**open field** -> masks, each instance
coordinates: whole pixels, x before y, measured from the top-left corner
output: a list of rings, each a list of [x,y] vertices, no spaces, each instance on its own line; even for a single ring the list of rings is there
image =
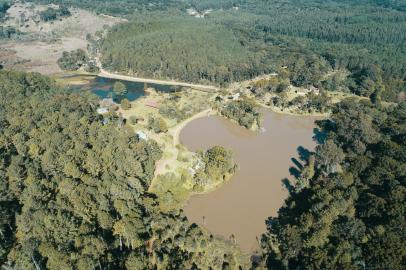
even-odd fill
[[[61,57],[63,51],[69,51],[77,49],[82,49],[86,50],[87,46],[86,36],[94,33],[103,29],[124,21],[123,19],[101,15],[97,15],[91,12],[74,8],[70,10],[73,15],[50,22],[37,21],[38,13],[48,7],[43,5],[34,5],[27,3],[17,3],[8,10],[6,22],[3,25],[14,27],[23,34],[16,40],[5,41],[0,44],[0,62],[7,68],[16,69],[26,71],[33,71],[48,75],[62,72],[57,64],[57,60]]]

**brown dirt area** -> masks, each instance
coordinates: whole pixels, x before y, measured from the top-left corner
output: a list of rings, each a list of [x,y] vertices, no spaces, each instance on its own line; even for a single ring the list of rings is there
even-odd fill
[[[68,51],[78,49],[86,49],[87,45],[86,34],[92,34],[105,28],[124,21],[123,19],[109,16],[99,15],[80,9],[71,9],[72,16],[66,18],[62,18],[52,22],[39,22],[38,17],[38,12],[48,7],[46,6],[21,3],[17,2],[8,11],[5,25],[15,27],[25,34],[18,40],[13,40],[0,43],[0,62],[7,68],[29,71],[39,72],[48,75],[61,72],[56,62],[59,57],[61,57],[63,51]]]

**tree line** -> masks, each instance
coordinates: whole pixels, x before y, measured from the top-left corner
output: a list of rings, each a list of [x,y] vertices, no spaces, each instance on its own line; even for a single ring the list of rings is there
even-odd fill
[[[40,19],[43,21],[53,21],[59,19],[57,18],[65,17],[69,17],[71,14],[69,10],[66,6],[62,5],[61,5],[57,8],[52,8],[50,7],[44,10],[39,13]]]

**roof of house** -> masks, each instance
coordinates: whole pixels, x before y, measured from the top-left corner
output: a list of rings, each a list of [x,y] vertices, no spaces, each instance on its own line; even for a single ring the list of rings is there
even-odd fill
[[[157,101],[153,100],[150,100],[145,103],[146,105],[147,106],[155,108],[159,108],[159,103]]]
[[[137,136],[141,139],[144,140],[148,140],[148,137],[144,132],[140,131],[136,131]]]

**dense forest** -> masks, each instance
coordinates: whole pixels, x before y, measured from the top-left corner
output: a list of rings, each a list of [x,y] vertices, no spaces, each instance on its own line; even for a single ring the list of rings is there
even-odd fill
[[[405,234],[402,230],[406,227],[405,213],[406,178],[406,102],[401,103],[395,107],[385,109],[366,103],[357,103],[353,101],[345,101],[335,107],[331,119],[318,122],[322,132],[328,135],[317,148],[315,154],[308,158],[308,165],[303,170],[296,184],[291,191],[291,195],[280,210],[278,217],[267,220],[268,232],[263,238],[262,242],[265,254],[265,265],[270,269],[404,269],[406,265]]]
[[[140,15],[129,23],[115,27],[102,43],[103,64],[110,69],[152,77],[159,77],[207,83],[225,84],[254,77],[260,74],[272,72],[287,73],[290,83],[296,86],[314,86],[325,90],[351,92],[364,97],[378,96],[386,101],[404,100],[406,65],[406,14],[400,3],[376,1],[297,1],[289,0],[259,1],[247,0],[224,4],[230,8],[215,9],[219,5],[209,1],[202,2],[200,9],[209,8],[211,2],[214,10],[203,19],[189,16],[184,12],[171,9],[164,14],[160,12],[148,13],[148,17]],[[189,5],[199,7],[196,1],[191,1]]]
[[[125,72],[134,72],[139,76],[173,78],[188,81],[195,81],[218,82],[222,83],[249,78],[250,69],[245,65],[251,61],[249,53],[230,30],[210,22],[202,22],[186,16],[176,16],[168,18],[159,18],[165,15],[160,13],[152,19],[143,17],[132,23],[122,25],[111,30],[107,39],[102,42],[102,64],[110,69]]]
[[[69,93],[57,87],[52,80],[37,74],[0,71],[0,94],[6,98],[0,99],[0,254],[0,264],[8,269],[192,269],[219,269],[236,268],[241,263],[238,251],[233,244],[218,240],[187,220],[179,213],[160,213],[155,196],[147,192],[155,167],[155,161],[162,155],[155,142],[139,140],[131,128],[118,126],[117,116],[110,115],[109,124],[103,124],[103,118],[95,112],[97,105],[96,97],[75,93]]]

